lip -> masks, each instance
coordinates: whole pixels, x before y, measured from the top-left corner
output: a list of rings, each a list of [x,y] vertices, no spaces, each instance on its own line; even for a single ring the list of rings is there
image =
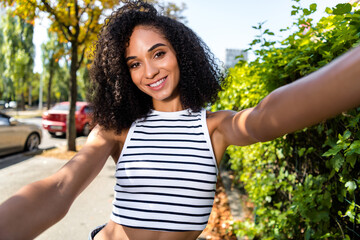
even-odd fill
[[[167,77],[166,75],[165,77],[159,79],[149,84],[146,85],[151,89],[157,91],[155,90],[160,90],[165,84],[167,80],[168,75]],[[151,86],[150,85],[160,81],[163,80],[164,78],[164,81],[158,85],[153,87]]]

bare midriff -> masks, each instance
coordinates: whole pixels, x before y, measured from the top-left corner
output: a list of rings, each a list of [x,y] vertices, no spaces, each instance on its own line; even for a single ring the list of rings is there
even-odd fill
[[[175,240],[195,240],[201,233],[201,231],[196,231],[174,232],[168,232],[147,230],[143,229],[131,228],[120,225],[110,220],[107,224],[94,238],[96,240],[170,240],[168,239]]]

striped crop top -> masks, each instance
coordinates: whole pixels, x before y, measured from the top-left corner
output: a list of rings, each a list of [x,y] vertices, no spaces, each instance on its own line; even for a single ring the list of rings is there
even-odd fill
[[[121,154],[118,162],[115,175],[116,179],[115,192],[111,220],[121,225],[128,227],[160,231],[201,231],[206,227],[212,208],[218,171],[206,122],[206,110],[202,109],[199,113],[188,110],[173,112],[161,112],[153,110],[146,118],[135,121],[130,128]]]

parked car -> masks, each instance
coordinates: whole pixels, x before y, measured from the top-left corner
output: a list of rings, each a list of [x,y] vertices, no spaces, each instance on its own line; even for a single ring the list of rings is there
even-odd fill
[[[5,114],[0,112],[0,156],[6,155],[12,153],[24,151],[31,151],[36,150],[41,142],[42,136],[42,131],[41,127],[33,124],[22,123],[17,121],[16,119]]]
[[[13,109],[17,108],[17,102],[15,101],[10,101],[10,102],[5,104],[5,108],[13,108]]]
[[[69,112],[69,108],[70,106],[69,102],[62,102],[57,104],[49,110],[43,113],[42,120],[42,125],[44,129],[48,131],[50,135],[54,136],[58,133],[66,134],[67,124],[67,116]],[[91,116],[92,110],[87,102],[76,102],[75,122],[76,128],[78,134],[83,134],[81,135],[87,136],[91,130],[91,120],[92,120]]]

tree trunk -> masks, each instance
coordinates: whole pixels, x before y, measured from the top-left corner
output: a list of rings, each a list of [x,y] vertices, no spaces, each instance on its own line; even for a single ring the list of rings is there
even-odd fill
[[[29,94],[28,99],[28,106],[31,107],[32,105],[32,86],[29,82],[29,92],[28,96]]]
[[[20,107],[21,108],[17,107],[22,110],[24,111],[25,109],[25,96],[24,91],[26,90],[22,90],[21,94],[21,98]]]
[[[50,66],[49,79],[48,84],[48,88],[47,103],[47,109],[50,109],[51,105],[51,96],[52,82],[54,70],[53,69],[53,63],[51,63]],[[53,61],[53,59],[50,60]]]
[[[76,151],[76,137],[75,116],[75,112],[77,96],[77,79],[76,75],[78,66],[77,67],[78,61],[78,44],[76,40],[71,42],[71,56],[70,77],[69,85],[70,93],[69,97],[70,107],[69,112],[67,120],[67,130],[68,150],[71,151]]]

